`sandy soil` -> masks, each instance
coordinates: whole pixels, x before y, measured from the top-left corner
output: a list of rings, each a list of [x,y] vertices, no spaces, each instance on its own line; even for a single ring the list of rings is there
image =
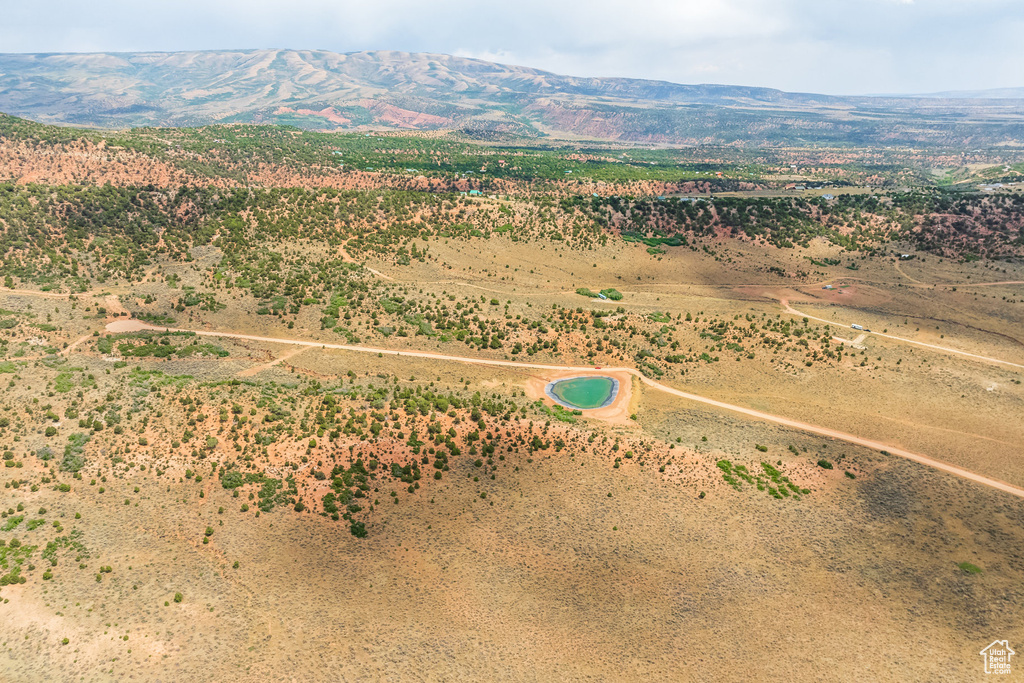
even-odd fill
[[[723,456],[755,466],[761,456],[751,444],[764,443],[794,480],[815,490],[802,501],[777,501],[755,491],[715,485],[713,463],[706,470],[680,458],[680,474],[672,477],[630,463],[617,470],[582,451],[536,459],[515,458],[518,473],[479,485],[460,469],[438,486],[385,507],[370,537],[355,540],[344,526],[315,515],[278,512],[255,518],[213,480],[180,484],[172,491],[149,471],[108,480],[106,494],[84,484],[68,494],[1,491],[0,507],[24,501],[81,532],[91,554],[85,571],[63,554],[53,582],[3,588],[4,678],[13,681],[69,680],[401,680],[709,680],[789,679],[794,680],[961,681],[982,677],[977,651],[996,638],[1024,639],[1018,613],[1024,569],[1014,550],[1022,540],[1021,510],[994,491],[971,487],[906,461],[888,460],[851,446],[842,466],[859,474],[856,482],[814,467],[804,471],[784,445],[821,446],[797,432],[669,405],[667,395],[644,410],[650,428],[681,434],[712,434],[704,462]],[[981,576],[966,575],[955,566],[966,559],[985,568]],[[93,577],[100,564],[114,567],[99,583]],[[206,525],[216,529],[210,544],[199,543]],[[20,534],[30,542],[42,529]]]
[[[175,331],[193,331],[199,335],[253,340],[379,354],[451,361],[470,364],[545,370],[545,375],[528,385],[535,395],[538,384],[542,395],[544,386],[552,380],[576,374],[605,374],[620,379],[620,391],[627,377],[634,377],[649,387],[687,400],[705,404],[754,418],[779,424],[896,455],[955,475],[1024,499],[1024,489],[1000,480],[985,476],[930,457],[888,444],[805,422],[744,407],[672,388],[648,378],[633,368],[615,368],[599,369],[583,367],[560,366],[455,356],[427,352],[403,351],[338,344],[324,344],[308,341],[267,338],[242,334],[169,328]],[[584,411],[588,416],[607,420],[613,423],[624,423],[623,414],[630,404],[630,400],[617,400],[605,409]],[[146,329],[159,329],[136,320],[121,319],[107,325],[107,329],[112,332],[135,331]]]
[[[599,338],[572,330],[557,355],[540,349],[528,362],[428,336],[383,339],[364,326],[357,346],[321,328],[317,306],[294,320],[254,315],[252,302],[233,289],[215,292],[230,307],[210,315],[193,308],[171,317],[231,352],[229,358],[130,359],[123,369],[101,360],[87,337],[73,348],[66,366],[34,364],[43,347],[25,346],[16,373],[61,414],[66,395],[52,389],[61,366],[98,377],[97,396],[127,407],[140,395],[136,387],[107,385],[152,369],[214,387],[197,424],[222,438],[206,459],[179,459],[151,412],[147,446],[126,452],[106,429],[89,445],[97,471],[124,457],[101,495],[89,472],[64,495],[48,486],[0,489],[0,508],[50,509],[45,518],[82,531],[92,554],[80,571],[73,555],[61,555],[52,582],[39,581],[0,589],[5,656],[0,678],[15,680],[474,680],[969,680],[982,677],[977,651],[997,637],[1024,643],[1021,498],[1022,375],[1019,369],[900,340],[918,341],[995,359],[1020,360],[1020,273],[972,264],[905,262],[900,269],[927,287],[913,287],[888,261],[863,261],[853,281],[845,268],[803,279],[766,273],[767,265],[809,269],[801,253],[713,243],[715,258],[676,248],[658,259],[631,245],[582,253],[494,239],[475,243],[431,241],[432,259],[405,267],[370,260],[392,292],[410,296],[485,293],[509,301],[507,315],[539,320],[554,306],[609,311],[607,319],[667,312],[681,352],[710,345],[683,316],[753,322],[785,318],[777,299],[828,322],[861,322],[898,340],[867,334],[841,363],[802,364],[803,355],[748,345],[755,353],[711,363],[672,364],[657,382],[622,369],[641,349],[669,353],[637,333],[620,356],[572,354],[573,344]],[[288,407],[285,385],[312,389],[384,382],[491,398],[540,399],[547,379],[587,373],[624,373],[631,395],[617,414],[568,424],[516,418],[502,424],[503,446],[518,436],[565,440],[563,449],[495,452],[493,480],[468,457],[456,458],[440,482],[427,475],[414,492],[387,476],[374,479],[370,537],[355,540],[344,522],[284,507],[258,517],[239,508],[255,484],[234,499],[206,469],[202,483],[185,477],[185,468],[242,459],[216,418],[243,390]],[[303,501],[314,504],[329,484],[309,474],[326,453],[403,454],[404,439],[353,439],[332,444],[285,441],[267,447],[268,473],[296,472]],[[0,292],[3,306],[55,316],[56,331],[25,325],[59,349],[109,323],[84,308],[103,299],[73,302]],[[758,473],[767,462],[809,493],[779,501],[750,485],[730,488],[716,464],[724,459]],[[178,272],[184,285],[202,287],[202,272],[220,259],[212,250]],[[615,286],[626,295],[622,302],[595,302],[573,293],[580,287]],[[172,382],[158,390],[168,399],[161,425],[186,415]],[[47,527],[23,527],[4,536],[45,545]],[[146,281],[131,293],[167,301],[164,284]],[[13,444],[20,456],[47,443],[42,431]],[[26,470],[3,470],[8,478],[27,477],[38,462],[26,455]],[[813,284],[830,280],[850,285],[839,295]],[[145,329],[121,316],[107,330]],[[10,392],[12,410],[29,404],[19,389]],[[168,469],[159,477],[137,466],[148,461]],[[314,418],[299,400],[295,421]],[[971,575],[957,566],[965,561],[983,569]],[[239,372],[255,372],[232,389]],[[186,598],[164,607],[176,590]]]
[[[630,417],[636,409],[632,388],[634,376],[622,369],[579,368],[572,370],[559,370],[531,376],[525,383],[527,396],[534,400],[541,400],[550,407],[556,404],[546,393],[545,388],[550,382],[571,377],[588,376],[603,376],[615,378],[619,382],[617,394],[610,404],[602,408],[582,410],[584,417],[602,420],[611,424],[627,425],[632,424]]]
[[[1002,364],[1011,367],[1024,369],[1024,364],[1016,363],[971,353],[946,346],[941,346],[873,331],[869,332],[880,337],[940,351],[959,355],[988,363]],[[786,313],[798,317],[806,317],[835,326],[842,327],[848,329],[854,329],[850,324],[846,324],[813,316],[797,310],[791,307],[787,299],[779,300]],[[858,338],[863,341],[864,334]]]
[[[307,350],[309,347],[291,348],[269,362],[251,367],[241,371],[238,374],[239,377],[250,377],[286,361]]]

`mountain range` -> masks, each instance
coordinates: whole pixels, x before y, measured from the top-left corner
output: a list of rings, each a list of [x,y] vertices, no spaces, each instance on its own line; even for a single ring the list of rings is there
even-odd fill
[[[42,122],[105,128],[148,126],[195,126],[222,123],[275,123],[322,130],[410,129],[417,130],[457,130],[480,138],[545,137],[665,144],[1000,146],[1024,144],[1024,100],[1021,91],[1010,89],[986,97],[984,92],[893,97],[845,97],[726,85],[687,85],[641,79],[569,77],[536,69],[446,55],[384,51],[345,53],[269,49],[157,53],[0,54],[0,111]]]

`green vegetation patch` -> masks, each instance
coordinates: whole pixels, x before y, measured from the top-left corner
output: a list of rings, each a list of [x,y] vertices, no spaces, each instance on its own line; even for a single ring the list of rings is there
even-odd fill
[[[20,575],[22,565],[32,554],[38,546],[23,545],[20,540],[15,538],[8,543],[0,545],[0,569],[8,571],[0,576],[0,586],[22,583],[26,583],[26,577]]]
[[[744,465],[735,465],[725,458],[716,463],[717,467],[722,471],[724,480],[731,486],[738,491],[743,489],[744,483],[755,486],[758,491],[764,491],[774,498],[781,499],[791,497],[795,500],[800,500],[801,496],[809,494],[811,490],[804,488],[800,488],[774,466],[766,462],[760,462],[762,473],[750,473]]]
[[[623,299],[623,295],[617,290],[613,288],[607,288],[601,290],[600,294],[604,295],[608,300],[618,301]]]
[[[88,550],[81,541],[82,533],[80,530],[74,530],[66,536],[59,536],[48,542],[45,548],[41,554],[42,558],[47,561],[53,566],[57,566],[57,559],[58,551],[64,549],[69,549],[74,551],[75,555],[83,559],[87,559],[91,556]]]
[[[86,444],[90,441],[90,436],[82,433],[76,433],[69,436],[64,452],[64,456],[60,466],[61,471],[73,472],[77,472],[86,464],[83,455]]]
[[[221,468],[220,473],[221,484],[226,489],[234,489],[246,484],[255,483],[261,485],[258,493],[259,507],[262,512],[269,512],[279,505],[294,505],[294,498],[298,493],[297,486],[293,476],[289,475],[284,481],[268,476],[263,473],[244,473],[231,469]]]

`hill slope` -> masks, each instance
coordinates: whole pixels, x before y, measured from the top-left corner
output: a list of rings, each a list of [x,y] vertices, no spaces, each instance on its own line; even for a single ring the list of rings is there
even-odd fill
[[[784,92],[766,88],[713,85],[682,85],[665,82],[617,78],[575,78],[533,69],[445,55],[386,52],[335,53],[324,51],[255,50],[163,53],[0,54],[0,111],[52,123],[114,127],[149,125],[193,126],[219,122],[283,123],[318,129],[400,128],[419,129],[460,128],[482,135],[547,135],[675,144],[910,144],[971,145],[1015,144],[1024,141],[1024,102],[1017,100],[966,100],[923,98],[848,98]]]

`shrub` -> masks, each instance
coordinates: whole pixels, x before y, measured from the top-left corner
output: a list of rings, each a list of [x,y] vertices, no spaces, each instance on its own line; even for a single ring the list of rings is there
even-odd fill
[[[329,514],[337,513],[338,509],[336,499],[336,495],[332,492],[325,494],[322,500],[323,511]]]
[[[175,603],[181,603],[183,600],[183,596],[180,592],[176,592],[173,599]]]
[[[980,567],[968,562],[962,562],[957,565],[964,573],[971,574],[980,574],[984,571]]]
[[[353,536],[359,538],[363,538],[367,536],[367,532],[365,528],[365,524],[360,521],[356,521],[351,524],[350,530]]]
[[[86,444],[89,440],[89,436],[78,433],[70,436],[65,447],[64,456],[60,468],[63,471],[77,472],[84,466],[85,461],[82,455]]]
[[[613,288],[607,288],[609,289],[604,289],[599,292],[610,300],[617,301],[621,300],[623,296],[619,291]]]
[[[833,469],[832,463],[825,459],[819,459],[816,464],[821,468],[830,470]]]
[[[242,486],[245,482],[245,476],[239,471],[235,470],[231,470],[224,473],[221,477],[221,482],[224,489],[234,489]]]

